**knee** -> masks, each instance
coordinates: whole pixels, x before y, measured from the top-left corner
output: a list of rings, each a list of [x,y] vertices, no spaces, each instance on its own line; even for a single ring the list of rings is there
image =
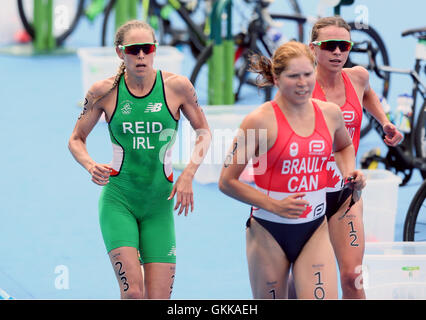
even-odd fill
[[[122,294],[122,299],[144,299],[144,295],[142,290],[140,288],[136,288],[130,288],[124,292]]]
[[[362,273],[359,273],[351,271],[344,270],[340,270],[340,278],[343,291],[344,290],[349,290],[354,291],[363,289],[363,282]]]

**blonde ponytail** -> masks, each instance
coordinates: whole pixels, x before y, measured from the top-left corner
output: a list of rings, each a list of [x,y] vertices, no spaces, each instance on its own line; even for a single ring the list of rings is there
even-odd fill
[[[283,71],[287,69],[290,60],[297,57],[304,56],[309,59],[313,66],[315,66],[315,57],[308,46],[299,42],[294,41],[290,41],[281,45],[274,53],[273,57],[270,59],[262,55],[255,54],[250,57],[250,71],[259,74],[257,81],[257,86],[262,87],[274,85],[274,77],[278,78]]]

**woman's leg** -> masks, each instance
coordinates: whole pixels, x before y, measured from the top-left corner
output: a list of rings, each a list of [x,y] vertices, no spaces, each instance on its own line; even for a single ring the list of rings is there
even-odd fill
[[[250,281],[252,289],[253,298],[258,299],[283,299],[287,298],[287,281],[289,269],[289,263],[282,249],[269,232],[262,227],[254,218],[250,218],[250,225],[246,230],[246,251],[248,263]]]
[[[145,297],[149,299],[169,299],[172,292],[175,274],[176,260],[176,242],[172,202],[159,204],[155,210],[146,215],[139,223],[139,244],[144,273]]]
[[[146,299],[170,299],[171,293],[172,293],[175,274],[175,263],[145,263],[144,266],[145,279]]]
[[[338,212],[331,217],[329,221],[329,227],[330,239],[335,252],[339,267],[342,290],[344,299],[365,299],[365,293],[363,288],[362,275],[362,264],[365,246],[365,242],[363,220],[363,205],[361,200],[354,204],[351,209],[344,218],[341,218],[348,205],[348,201],[343,205]]]
[[[297,297],[300,299],[338,299],[337,280],[337,273],[335,256],[333,250],[329,237],[326,219],[324,219],[323,223],[320,225],[305,245],[293,266],[293,273]]]
[[[137,249],[133,247],[120,247],[110,251],[109,255],[120,289],[120,295],[121,299],[144,299],[144,282],[139,259]]]

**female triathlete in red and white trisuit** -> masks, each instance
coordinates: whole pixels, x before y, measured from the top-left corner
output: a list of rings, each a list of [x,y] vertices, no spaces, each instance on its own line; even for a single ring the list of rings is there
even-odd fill
[[[289,271],[292,265],[297,295],[300,299],[337,299],[337,273],[334,254],[330,241],[325,217],[327,176],[326,162],[333,151],[337,165],[345,177],[354,176],[354,186],[358,191],[365,186],[363,173],[355,170],[354,149],[339,108],[336,104],[310,99],[315,83],[315,60],[308,46],[295,42],[289,42],[279,47],[271,60],[264,57],[254,56],[252,60],[252,68],[262,75],[266,85],[274,84],[280,92],[274,100],[263,104],[244,119],[223,167],[219,183],[220,190],[232,197],[252,206],[252,213],[247,223],[246,238],[249,273],[254,298],[285,298],[287,294],[287,283]],[[239,181],[239,176],[251,159],[253,163],[256,188]]]

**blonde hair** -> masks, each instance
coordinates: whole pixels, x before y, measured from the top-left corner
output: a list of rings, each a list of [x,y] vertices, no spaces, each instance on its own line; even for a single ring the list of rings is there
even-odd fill
[[[146,30],[151,32],[153,38],[153,42],[156,42],[155,33],[153,28],[147,23],[143,21],[135,20],[130,20],[118,28],[118,29],[115,35],[114,45],[117,47],[123,44],[125,36],[130,30],[137,29],[141,29]],[[99,98],[97,99],[98,101],[109,94],[117,86],[119,81],[121,77],[124,73],[126,68],[123,60],[118,69],[112,86],[109,91]]]
[[[256,54],[250,55],[250,71],[254,72],[259,74],[257,81],[257,86],[262,87],[274,85],[274,76],[277,77],[285,70],[286,70],[291,59],[303,56],[307,57],[311,62],[314,67],[315,65],[315,58],[310,48],[306,45],[296,41],[290,41],[280,46],[274,53],[272,59]]]
[[[117,31],[115,36],[114,45],[117,47],[123,44],[125,36],[130,30],[137,29],[141,29],[150,31],[152,35],[153,42],[156,42],[155,33],[152,27],[147,23],[143,21],[135,20],[130,20],[121,26]],[[120,78],[124,74],[125,66],[124,62],[121,62],[116,75],[113,86],[111,89],[112,90],[117,86]]]
[[[333,16],[331,17],[325,17],[318,20],[314,25],[311,32],[311,42],[317,40],[318,38],[320,28],[321,29],[330,26],[335,26],[346,29],[350,34],[351,28],[349,25],[344,19],[339,16]]]

